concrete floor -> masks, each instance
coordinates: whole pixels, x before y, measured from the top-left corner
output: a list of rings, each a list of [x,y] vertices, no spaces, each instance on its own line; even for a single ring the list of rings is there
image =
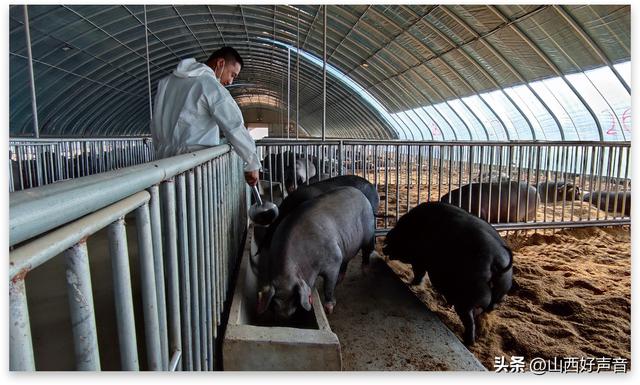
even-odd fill
[[[344,280],[336,288],[337,303],[333,314],[327,316],[333,332],[337,334],[341,344],[343,366],[343,370],[356,371],[378,371],[382,370],[401,371],[482,371],[487,370],[460,341],[405,285],[390,269],[382,259],[372,257],[370,270],[365,275],[361,269],[361,260],[359,256],[351,262]]]
[[[386,265],[383,261],[372,257],[372,266],[368,274],[364,275],[360,268],[360,258],[356,257],[351,263],[344,280],[336,288],[337,304],[333,314],[328,316],[331,330],[338,335],[342,350],[343,370],[436,370],[486,370],[452,333],[427,309]],[[34,270],[27,276],[27,288],[37,370],[75,370],[71,330],[65,282],[64,258],[55,258]],[[119,353],[112,283],[111,260],[109,256],[106,232],[102,231],[89,238],[88,243],[102,370],[120,370]],[[139,268],[134,221],[127,217],[127,235],[129,239],[130,266],[132,279],[140,368],[145,369],[145,352],[139,284]]]

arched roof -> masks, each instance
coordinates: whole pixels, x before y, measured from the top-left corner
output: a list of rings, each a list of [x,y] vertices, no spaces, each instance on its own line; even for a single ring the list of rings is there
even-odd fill
[[[558,139],[575,140],[630,140],[630,5],[362,5],[327,5],[327,137],[387,139],[391,138],[437,140],[473,139],[480,140]],[[231,93],[243,104],[253,106],[262,102],[288,110],[293,122],[299,107],[299,122],[311,135],[320,136],[322,126],[323,5],[246,5],[28,5],[39,130],[42,136],[112,136],[148,134],[150,106],[158,79],[170,73],[180,59],[192,56],[203,62],[212,51],[226,44],[237,48],[246,63]],[[30,135],[34,132],[23,5],[10,6],[10,135]]]

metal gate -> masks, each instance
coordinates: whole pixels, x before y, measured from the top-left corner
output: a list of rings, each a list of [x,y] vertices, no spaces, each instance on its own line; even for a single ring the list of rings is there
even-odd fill
[[[30,315],[36,310],[29,306],[27,276],[53,258],[64,258],[66,284],[76,370],[100,370],[100,347],[98,343],[90,269],[91,253],[87,249],[87,240],[102,228],[108,228],[108,251],[110,255],[121,370],[137,370],[142,367],[152,370],[214,370],[215,346],[224,303],[228,296],[230,275],[235,268],[246,228],[247,192],[243,177],[241,161],[228,144],[184,155],[10,194],[10,370],[37,370],[38,363],[31,334]],[[136,335],[134,308],[130,264],[132,248],[139,261],[141,302],[143,309],[142,335]],[[125,230],[125,219],[135,222],[136,238],[128,240]],[[143,338],[146,357],[140,357],[137,342]]]

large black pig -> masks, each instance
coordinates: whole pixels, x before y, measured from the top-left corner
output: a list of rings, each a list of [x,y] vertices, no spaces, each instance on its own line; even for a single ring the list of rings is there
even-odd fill
[[[536,188],[524,182],[510,181],[497,182],[471,183],[454,190],[441,197],[440,202],[450,203],[459,207],[492,223],[521,222],[533,220],[536,216],[536,209],[539,198]],[[471,197],[471,209],[469,209],[469,197]]]
[[[537,191],[540,196],[541,202],[546,203],[561,202],[566,200],[570,201],[575,200],[579,200],[582,196],[580,187],[571,182],[561,181],[554,182],[550,181],[548,182],[540,182],[537,186]]]
[[[373,251],[375,242],[374,218],[370,203],[361,191],[352,187],[340,187],[301,204],[295,210],[285,217],[276,229],[268,249],[263,251],[269,257],[269,280],[258,293],[258,314],[263,314],[272,304],[277,318],[284,319],[291,317],[300,306],[307,311],[311,309],[311,292],[318,276],[323,277],[324,285],[325,311],[332,313],[336,300],[334,294],[335,286],[346,271],[348,262],[362,249],[363,258],[368,258]]]
[[[447,302],[453,305],[465,328],[464,337],[465,344],[470,345],[475,342],[475,319],[480,313],[491,311],[502,299],[510,289],[512,284],[512,253],[492,226],[486,222],[453,205],[439,202],[421,203],[401,217],[395,227],[386,235],[383,250],[391,259],[411,264],[414,275],[413,285],[419,284],[427,271],[433,287],[446,298]]]
[[[593,206],[598,207],[602,210],[604,210],[618,214],[629,216],[631,212],[631,191],[606,192],[594,191],[583,195],[583,201],[590,202]]]
[[[371,206],[372,213],[376,216],[377,209],[379,204],[379,196],[374,185],[364,178],[354,175],[342,175],[321,181],[312,185],[302,187],[287,196],[279,207],[279,214],[275,221],[266,228],[255,227],[254,232],[258,245],[258,253],[251,258],[251,266],[258,277],[260,282],[266,274],[268,259],[262,256],[262,251],[268,249],[275,231],[283,220],[300,205],[325,193],[338,188],[348,186],[356,188],[364,194]],[[368,263],[368,255],[363,260],[364,264]]]

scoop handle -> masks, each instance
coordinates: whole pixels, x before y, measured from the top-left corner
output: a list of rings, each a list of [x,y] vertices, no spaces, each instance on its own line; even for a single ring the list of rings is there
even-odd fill
[[[253,194],[254,198],[259,206],[262,206],[263,203],[257,187],[257,185],[253,185],[252,187],[251,185],[251,191]]]

